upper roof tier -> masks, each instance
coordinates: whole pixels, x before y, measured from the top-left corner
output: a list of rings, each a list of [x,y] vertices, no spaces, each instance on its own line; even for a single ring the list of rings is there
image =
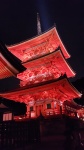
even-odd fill
[[[52,52],[58,48],[59,45],[61,49],[65,58],[69,58],[70,56],[63,44],[61,40],[55,27],[53,27],[53,28],[44,33],[29,40],[27,40],[18,44],[13,45],[9,46],[7,46],[7,47],[9,51],[23,62],[24,62],[35,59],[36,58],[43,56],[46,54],[48,54]]]
[[[47,98],[49,101],[49,99],[54,100],[58,100],[62,102],[64,102],[66,100],[70,101],[76,98],[80,98],[81,97],[81,93],[76,90],[68,80],[65,76],[64,78],[58,80],[58,81],[56,80],[52,80],[47,82],[36,84],[32,86],[32,85],[21,88],[14,91],[12,91],[5,93],[1,93],[0,96],[5,98],[19,102],[29,103],[27,102],[32,101],[30,102],[34,101],[38,101],[38,100],[40,101],[45,100],[46,102]]]
[[[21,81],[21,86],[25,86],[27,84],[34,84],[38,82],[41,82],[53,79],[59,78],[59,77],[64,75],[65,73],[69,79],[69,77],[74,77],[75,75],[75,73],[71,68],[65,59],[60,49],[57,50],[51,53],[44,56],[45,57],[40,57],[39,59],[35,59],[31,61],[29,61],[25,63],[22,64],[27,68],[24,72],[18,74],[17,77],[18,78],[23,81]]]

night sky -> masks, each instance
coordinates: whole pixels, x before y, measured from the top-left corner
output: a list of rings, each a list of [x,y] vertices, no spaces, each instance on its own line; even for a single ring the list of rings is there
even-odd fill
[[[39,13],[42,27],[42,32],[46,31],[47,30],[52,27],[55,22],[57,30],[67,50],[70,54],[71,56],[72,57],[68,59],[68,61],[70,65],[76,73],[76,78],[75,76],[74,81],[79,78],[84,77],[84,46],[83,42],[84,32],[84,11],[83,13],[84,7],[84,0],[0,0],[0,40],[2,41],[7,45],[9,45],[17,43],[25,40],[28,39],[37,35],[37,12]],[[16,88],[16,84],[19,82],[13,78],[11,80],[7,79],[0,81],[1,86],[0,89],[2,89],[6,90],[10,88]]]

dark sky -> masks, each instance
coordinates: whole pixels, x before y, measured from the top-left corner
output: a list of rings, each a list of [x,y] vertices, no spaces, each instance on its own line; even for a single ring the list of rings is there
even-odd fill
[[[73,79],[75,80],[79,78],[84,77],[84,43],[83,45],[84,39],[83,41],[84,35],[84,11],[83,13],[84,7],[84,0],[0,0],[0,38],[4,43],[8,45],[17,43],[30,38],[37,35],[37,12],[39,12],[43,32],[47,30],[52,27],[55,22],[57,30],[65,46],[69,53],[70,53],[71,57],[68,61],[70,65],[76,73],[77,74],[75,78]],[[9,80],[6,80],[5,86],[7,83],[8,85]],[[12,86],[13,81],[8,86]],[[3,86],[4,86],[4,82],[3,81]],[[2,81],[0,81],[1,85]]]

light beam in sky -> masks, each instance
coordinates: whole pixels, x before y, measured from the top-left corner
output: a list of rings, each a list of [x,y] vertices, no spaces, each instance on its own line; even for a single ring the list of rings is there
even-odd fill
[[[49,14],[48,5],[44,0],[37,0],[37,7],[40,17],[42,26],[42,30],[45,31],[49,29],[52,25],[50,24],[52,24],[50,20],[52,20],[49,18],[51,18]],[[54,24],[54,23],[53,22],[53,24]]]

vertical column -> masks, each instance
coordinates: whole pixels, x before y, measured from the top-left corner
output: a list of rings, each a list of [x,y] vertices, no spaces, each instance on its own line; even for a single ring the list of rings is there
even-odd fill
[[[60,105],[57,103],[56,102],[55,114],[58,115],[60,114]]]
[[[46,113],[47,105],[44,101],[43,106],[43,111],[45,117],[46,115]]]
[[[64,104],[62,104],[62,114],[66,114],[66,108]]]
[[[34,103],[33,108],[33,112],[35,119],[36,117],[36,103]]]
[[[54,115],[55,114],[54,109],[54,101],[51,102],[51,103],[52,115]]]
[[[51,103],[51,107],[54,111],[54,101],[52,101]]]
[[[30,107],[28,103],[26,106],[26,115],[29,119],[30,115]]]
[[[62,116],[62,106],[60,104],[60,113]]]

